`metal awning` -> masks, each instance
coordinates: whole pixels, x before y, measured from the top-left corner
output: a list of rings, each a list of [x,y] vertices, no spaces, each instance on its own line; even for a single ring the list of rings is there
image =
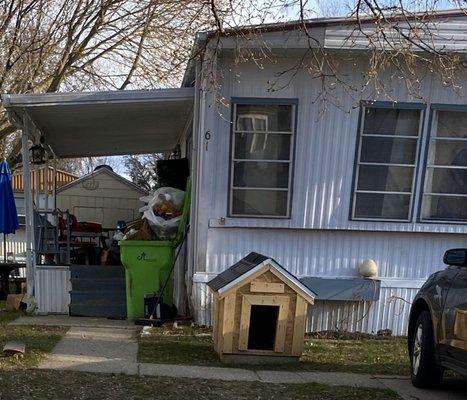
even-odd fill
[[[173,150],[184,129],[188,129],[192,118],[194,95],[194,88],[174,89],[73,93],[2,95],[2,103],[9,113],[11,120],[21,127],[26,116],[40,133],[47,144],[58,158],[62,158],[167,152]]]

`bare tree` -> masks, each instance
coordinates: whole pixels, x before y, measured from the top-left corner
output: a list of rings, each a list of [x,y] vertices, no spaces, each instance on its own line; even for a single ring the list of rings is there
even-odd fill
[[[0,92],[16,93],[85,90],[167,87],[178,84],[188,59],[199,56],[190,52],[196,31],[208,30],[215,52],[224,35],[233,35],[246,40],[256,39],[260,44],[255,50],[243,45],[239,39],[234,62],[256,62],[259,66],[275,62],[275,53],[261,37],[268,28],[262,23],[295,21],[295,25],[309,45],[291,68],[277,73],[276,79],[270,81],[270,91],[279,90],[288,85],[302,69],[323,85],[319,95],[323,102],[339,103],[339,87],[356,96],[367,87],[371,86],[381,91],[385,90],[384,83],[379,81],[379,70],[390,68],[405,81],[408,88],[415,96],[420,84],[419,70],[430,71],[446,84],[455,88],[465,75],[462,61],[457,54],[436,46],[437,29],[432,17],[438,8],[458,7],[462,10],[463,0],[191,0],[0,0]],[[365,38],[368,61],[362,85],[358,87],[349,84],[333,54],[324,48],[319,37],[315,37],[309,19],[324,15],[345,15],[352,19],[351,29],[347,39],[350,48],[361,38]],[[0,117],[0,156],[8,156],[13,165],[19,161],[19,141],[2,110]],[[240,28],[252,24],[249,28]]]
[[[147,154],[149,155],[133,156],[128,156],[124,158],[124,164],[127,172],[132,182],[149,192],[157,185],[156,165],[157,161],[162,158],[162,154]]]
[[[62,90],[85,90],[139,88],[152,88],[172,85],[179,81],[182,71],[181,65],[186,63],[195,31],[211,28],[212,24],[210,3],[203,0],[26,0],[0,0],[0,93],[52,92]],[[3,111],[0,117],[0,156],[8,156],[12,163],[18,162],[19,144],[15,137],[5,140],[14,130]]]
[[[356,104],[363,91],[372,90],[376,95],[384,94],[391,99],[391,85],[384,81],[382,71],[388,71],[395,81],[404,83],[409,94],[414,98],[422,98],[422,80],[429,74],[454,90],[458,90],[466,76],[465,61],[449,46],[440,45],[438,23],[444,19],[437,16],[438,9],[455,8],[460,14],[465,13],[465,0],[459,0],[307,0],[231,0],[226,8],[216,7],[217,22],[215,31],[211,32],[211,40],[215,47],[222,42],[222,36],[235,35],[237,46],[235,51],[235,63],[254,62],[261,68],[277,62],[275,49],[270,47],[265,37],[267,31],[286,32],[292,27],[298,31],[307,44],[293,64],[278,72],[269,82],[269,91],[279,91],[287,87],[301,71],[305,71],[320,82],[321,88],[315,101],[323,107],[331,103],[341,108],[342,91],[354,98]],[[319,34],[314,29],[314,18],[323,16],[345,16],[346,33],[345,46],[348,50],[361,49],[358,56],[347,55],[336,57],[332,49],[326,49]],[[348,79],[348,69],[344,68],[344,64],[353,63],[361,68],[363,58],[362,81],[356,82]],[[212,74],[212,86],[218,89],[218,76]],[[283,27],[264,24],[277,21],[284,22]],[[256,40],[258,46],[243,45]],[[242,27],[242,22],[252,25]]]

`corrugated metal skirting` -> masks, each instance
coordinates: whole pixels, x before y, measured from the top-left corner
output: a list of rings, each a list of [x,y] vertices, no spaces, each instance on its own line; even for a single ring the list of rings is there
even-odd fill
[[[420,281],[404,282],[403,287],[390,287],[391,281],[383,282],[381,286],[380,300],[376,302],[328,301],[316,301],[314,306],[310,306],[307,325],[307,332],[315,331],[336,330],[355,332],[376,333],[383,329],[390,329],[394,335],[405,336],[407,332],[408,320],[410,309],[410,304],[421,285]],[[192,298],[195,309],[195,320],[202,325],[212,325],[212,295],[206,283],[214,275],[197,274],[194,281]]]
[[[389,329],[396,335],[406,335],[408,320],[410,309],[410,304],[418,289],[391,288],[387,287],[381,289],[381,296],[379,301],[375,302],[347,302],[317,301],[314,306],[309,308],[309,313],[307,331],[323,331],[325,330],[376,333],[380,330],[385,329]]]
[[[69,310],[68,307],[70,303],[70,293],[71,287],[69,266],[37,266],[35,274],[35,294],[39,313],[68,314]]]

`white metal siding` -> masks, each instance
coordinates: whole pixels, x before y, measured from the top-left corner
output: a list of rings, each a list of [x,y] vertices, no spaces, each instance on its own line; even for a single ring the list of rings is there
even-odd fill
[[[7,235],[6,252],[13,252],[15,256],[15,262],[25,262],[26,252],[26,237],[24,228],[21,228],[13,234]],[[0,235],[0,260],[3,261],[4,257],[3,235]],[[19,277],[26,278],[26,269],[19,269]]]
[[[251,251],[256,251],[274,258],[287,269],[298,277],[309,276],[332,277],[358,277],[358,265],[367,258],[375,259],[379,267],[378,277],[381,281],[380,301],[371,303],[320,301],[311,309],[308,324],[308,330],[318,331],[333,329],[341,329],[374,333],[381,329],[391,329],[395,334],[402,335],[406,333],[410,303],[418,290],[429,275],[436,271],[444,268],[442,258],[446,249],[466,246],[466,236],[459,234],[436,234],[389,232],[370,232],[330,230],[264,229],[244,228],[210,228],[208,235],[208,244],[207,274],[199,273],[198,280],[193,287],[193,302],[195,309],[195,317],[202,323],[211,324],[211,299],[208,288],[204,283],[230,266]]]
[[[210,228],[208,237],[207,273],[218,273],[226,269],[253,250],[271,257],[297,276],[317,276],[328,277],[339,276],[354,277],[358,276],[358,266],[365,259],[374,259],[379,267],[379,277],[390,279],[425,279],[432,273],[444,267],[442,260],[444,252],[449,248],[463,247],[467,245],[466,235],[381,232],[310,230],[226,228]]]
[[[36,266],[35,277],[35,296],[39,313],[68,314],[69,310],[68,307],[70,303],[71,279],[69,267],[65,266]]]
[[[24,228],[20,228],[15,234],[11,234],[6,236],[6,252],[13,252],[15,255],[15,257],[20,259],[25,257],[26,246],[25,239],[25,232]],[[3,233],[0,236],[0,257],[3,261],[4,254]]]
[[[380,301],[372,304],[369,309],[358,303],[319,303],[310,317],[308,329],[318,330],[331,329],[344,325],[345,315],[352,314],[347,329],[374,332],[380,329],[390,329],[399,334],[405,334],[409,303],[426,277],[442,267],[442,255],[447,248],[466,246],[467,225],[456,224],[418,223],[415,216],[410,223],[350,221],[349,216],[360,100],[370,100],[426,102],[431,103],[465,104],[467,87],[462,86],[457,93],[446,87],[429,75],[420,83],[420,98],[409,94],[404,82],[387,71],[380,73],[384,89],[368,89],[350,94],[339,86],[327,93],[332,101],[324,105],[318,101],[321,93],[321,80],[315,80],[304,70],[298,72],[292,81],[278,91],[269,90],[278,73],[294,66],[296,58],[281,55],[274,64],[265,60],[261,67],[252,63],[235,65],[233,60],[226,57],[220,61],[220,102],[209,89],[203,93],[201,123],[199,134],[200,145],[197,149],[201,162],[197,216],[195,275],[192,294],[195,317],[199,322],[209,324],[211,316],[211,299],[204,281],[230,266],[252,250],[272,257],[297,276],[356,277],[359,263],[368,258],[376,259],[383,284]],[[232,97],[281,98],[298,98],[298,112],[293,187],[292,214],[290,219],[228,218],[227,212],[230,134],[230,108],[221,104],[228,104]],[[348,53],[338,67],[356,89],[363,84],[362,72],[366,66],[362,55]],[[417,175],[416,185],[418,194],[422,185],[420,168]],[[428,123],[428,111],[423,122]],[[404,300],[391,301],[399,296]],[[207,130],[211,139],[205,139]]]
[[[276,74],[293,66],[292,61],[278,57],[277,62],[262,69],[251,63],[235,66],[232,59],[225,59],[221,71],[223,104],[228,103],[231,97],[284,98],[298,98],[298,112],[293,187],[292,214],[290,220],[243,218],[227,218],[221,223],[227,226],[254,227],[273,227],[311,229],[335,229],[385,231],[467,233],[467,225],[417,223],[415,211],[413,223],[350,221],[349,215],[359,112],[359,100],[386,100],[458,104],[466,104],[467,86],[459,89],[457,93],[428,76],[421,84],[422,99],[411,98],[404,83],[390,75],[390,71],[381,74],[381,79],[386,86],[384,94],[369,89],[357,97],[338,87],[331,94],[335,101],[341,103],[339,108],[328,102],[324,109],[317,99],[320,93],[320,81],[314,79],[305,71],[299,71],[293,81],[282,90],[271,93],[268,89]],[[210,226],[221,225],[220,218],[227,217],[230,133],[230,109],[217,102],[209,94],[203,134],[204,177],[202,187],[207,216]],[[349,83],[357,88],[364,83],[361,74],[365,66],[357,55],[347,55],[345,62],[340,65],[342,72],[348,76]],[[419,168],[416,183],[419,192],[421,185],[421,168]],[[212,138],[208,141],[204,140],[205,131],[210,131]],[[428,111],[425,115],[425,123],[428,123]]]
[[[193,308],[193,316],[197,324],[211,326],[212,324],[213,298],[212,293],[206,283],[216,275],[212,275],[203,273],[196,273],[193,278],[193,284],[191,296],[191,301]]]

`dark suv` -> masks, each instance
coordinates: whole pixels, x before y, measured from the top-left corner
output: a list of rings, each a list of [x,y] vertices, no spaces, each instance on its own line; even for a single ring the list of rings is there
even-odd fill
[[[444,270],[431,275],[416,296],[411,308],[408,332],[408,347],[410,359],[412,383],[418,387],[433,387],[440,383],[445,367],[454,370],[467,376],[467,249],[454,249],[446,251],[443,262],[449,266]]]

